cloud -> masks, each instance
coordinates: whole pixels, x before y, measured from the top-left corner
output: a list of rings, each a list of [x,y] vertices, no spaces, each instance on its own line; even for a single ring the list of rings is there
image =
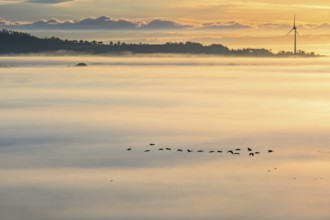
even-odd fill
[[[56,4],[68,2],[72,2],[75,0],[0,0],[0,4],[6,4],[23,3],[29,3],[46,4]]]
[[[3,5],[10,4],[22,2],[19,0],[0,0],[0,5]]]
[[[0,19],[0,25],[3,26],[7,26],[14,25],[14,23],[8,20],[1,18]]]
[[[292,28],[292,24],[288,24],[272,23],[262,23],[264,24],[259,24],[257,27],[261,29],[265,29],[280,30],[289,30]],[[314,29],[318,29],[325,30],[330,29],[330,24],[326,23],[321,23],[323,24],[304,24],[298,25],[298,29],[309,29],[313,30]]]
[[[251,28],[251,26],[245,25],[232,21],[233,22],[220,23],[222,22],[212,23],[207,23],[203,24],[202,29],[220,29],[225,30],[242,29],[247,29]]]
[[[117,20],[115,19],[104,16],[102,16],[98,18],[87,18],[74,23],[75,27],[80,28],[78,27],[85,29],[85,28],[92,29],[118,29],[134,29],[136,28],[138,24],[135,22],[130,21],[122,19]]]
[[[51,29],[68,30],[101,29],[101,30],[105,29],[134,30],[173,30],[194,28],[194,26],[170,20],[155,19],[147,22],[143,22],[125,19],[117,19],[105,16],[95,18],[93,17],[84,18],[79,20],[60,20],[55,18],[49,19],[43,19],[33,22],[14,22],[4,19],[0,18],[0,27],[4,28],[21,29]],[[203,24],[202,29],[225,29],[229,30],[238,29],[246,29],[251,28],[251,26],[245,25],[232,21],[233,22],[219,23],[207,23]]]
[[[148,23],[141,26],[142,29],[177,29],[188,28],[192,26],[181,24],[173,21],[157,19],[155,20],[153,20]]]
[[[25,2],[33,3],[46,4],[55,4],[67,2],[74,1],[72,0],[26,0]]]
[[[48,19],[42,19],[35,21],[13,21],[2,18],[0,18],[0,28],[23,30],[41,30],[39,29],[48,30],[183,30],[187,29],[204,30],[239,30],[250,29],[273,30],[287,30],[291,28],[291,24],[275,23],[243,24],[236,21],[224,22],[215,22],[205,23],[201,25],[195,24],[188,24],[172,20],[155,19],[145,22],[146,21],[132,20],[123,18],[119,19],[106,16],[101,16],[99,17],[89,17],[76,20],[61,20],[56,18]],[[328,30],[330,29],[330,24],[326,23],[320,24],[303,24],[298,26],[299,30],[301,28],[313,30],[313,29]]]
[[[84,18],[79,20],[60,20],[55,18],[49,19],[43,19],[33,22],[14,22],[1,18],[0,19],[0,27],[4,28],[21,29],[57,29],[72,30],[97,29],[108,29],[131,30],[146,29],[150,30],[171,29],[183,29],[191,27],[191,26],[179,23],[174,21],[157,19],[144,23],[138,21],[134,21],[126,19],[115,19],[110,17],[104,16],[95,18],[93,17]]]
[[[283,24],[275,23],[264,23],[259,25],[258,24],[258,28],[265,29],[288,29],[292,28],[292,25]]]
[[[0,18],[0,27],[4,28],[19,29],[54,29],[65,30],[88,29],[135,29],[138,27],[139,23],[123,19],[115,19],[104,16],[96,18],[90,17],[92,18],[86,18],[79,20],[60,20],[55,18],[49,19],[43,19],[33,22],[14,22],[4,19]]]
[[[329,31],[330,27],[330,24],[328,23],[325,23],[318,25],[313,28],[322,29],[328,29]]]
[[[24,25],[28,24],[30,23],[25,21],[17,22],[16,22],[4,19],[5,18],[0,18],[0,28],[12,27]]]

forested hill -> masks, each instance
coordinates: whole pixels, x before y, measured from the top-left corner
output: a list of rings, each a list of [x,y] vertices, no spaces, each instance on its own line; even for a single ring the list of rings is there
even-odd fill
[[[59,51],[69,51],[93,54],[118,53],[127,52],[141,54],[161,53],[184,54],[211,54],[218,55],[241,56],[288,56],[293,54],[289,52],[282,52],[278,54],[274,54],[270,51],[265,49],[251,49],[251,48],[232,50],[220,44],[214,44],[206,46],[199,43],[188,42],[184,43],[149,44],[129,44],[120,42],[105,44],[103,42],[76,40],[63,40],[55,37],[47,38],[39,38],[26,33],[6,30],[0,30],[0,54],[40,53],[48,53]],[[315,56],[315,53],[308,53],[302,52],[298,55],[309,56]]]

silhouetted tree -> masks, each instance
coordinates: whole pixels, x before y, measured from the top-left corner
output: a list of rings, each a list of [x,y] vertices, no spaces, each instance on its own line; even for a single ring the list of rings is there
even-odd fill
[[[64,50],[88,53],[118,53],[122,52],[141,53],[149,54],[154,53],[198,54],[230,55],[233,56],[293,56],[292,52],[279,51],[276,55],[269,50],[263,48],[257,49],[247,48],[234,50],[220,44],[214,44],[206,46],[199,43],[189,41],[185,43],[180,42],[178,43],[169,42],[164,44],[154,44],[152,45],[143,43],[135,44],[130,43],[130,44],[120,42],[114,43],[111,41],[107,46],[101,41],[65,40],[54,37],[46,38],[38,38],[29,34],[7,30],[0,30],[0,54],[17,53],[25,53],[48,52],[59,50]],[[320,56],[313,53],[315,52],[307,53],[303,51],[298,51],[298,56]]]

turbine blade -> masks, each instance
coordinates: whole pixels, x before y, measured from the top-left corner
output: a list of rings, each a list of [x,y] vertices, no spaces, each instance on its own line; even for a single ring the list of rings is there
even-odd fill
[[[296,13],[294,16],[294,28],[296,25]]]
[[[297,30],[296,32],[299,37],[300,35],[298,31]]]
[[[291,33],[294,29],[291,29],[287,34],[287,36]]]

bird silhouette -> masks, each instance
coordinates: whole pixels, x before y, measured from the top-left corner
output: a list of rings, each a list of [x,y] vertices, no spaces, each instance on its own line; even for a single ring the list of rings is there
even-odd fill
[[[224,152],[219,150],[216,152],[220,153]]]
[[[143,152],[150,152],[150,150],[146,150]]]
[[[253,154],[260,154],[260,152],[256,152]]]
[[[183,152],[183,150],[181,149],[177,149],[178,152]]]
[[[209,153],[214,153],[216,151],[209,151]]]
[[[273,153],[273,150],[268,150],[269,153]]]
[[[127,151],[131,151],[133,149],[131,147],[126,149]]]
[[[241,149],[239,148],[237,148],[236,151],[241,151]]]
[[[248,149],[247,147],[248,151],[252,151],[252,149],[248,147]]]
[[[237,152],[235,153],[233,154],[235,155],[239,155],[241,154]]]
[[[229,153],[233,154],[235,153],[231,150],[227,151],[227,153]]]
[[[205,151],[202,150],[198,150],[197,152],[201,153]]]
[[[148,144],[151,146],[155,146],[155,144],[153,143]]]
[[[166,148],[166,150],[171,151],[171,148]]]
[[[249,156],[254,156],[254,153],[250,153]]]
[[[159,151],[163,151],[164,149],[163,148],[159,148]]]
[[[192,153],[190,152],[194,152],[192,150],[188,149],[187,152]]]

